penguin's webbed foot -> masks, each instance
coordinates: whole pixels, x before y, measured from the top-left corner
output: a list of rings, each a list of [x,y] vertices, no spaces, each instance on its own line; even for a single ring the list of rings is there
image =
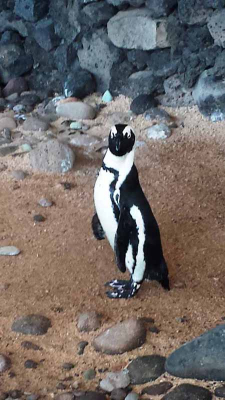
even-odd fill
[[[123,298],[125,299],[133,297],[138,291],[141,285],[137,283],[132,280],[128,281],[120,280],[115,280],[108,282],[104,285],[112,287],[115,290],[111,291],[107,291],[106,293],[107,297],[108,297],[112,299],[119,298],[119,299]]]

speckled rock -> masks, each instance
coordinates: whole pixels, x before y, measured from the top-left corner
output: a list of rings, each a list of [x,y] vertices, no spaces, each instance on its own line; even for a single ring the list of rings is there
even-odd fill
[[[14,93],[20,94],[24,91],[28,90],[28,85],[26,80],[22,77],[17,77],[19,78],[12,78],[7,84],[3,90],[3,93],[4,97],[8,97],[10,95]]]
[[[142,356],[138,357],[131,362],[127,367],[131,381],[131,383],[135,385],[150,382],[156,379],[160,376],[165,372],[165,364],[166,358],[162,356],[158,355],[145,355],[147,356]]]
[[[44,335],[48,330],[51,326],[51,322],[47,317],[37,314],[31,314],[26,316],[20,317],[15,320],[12,325],[12,331],[30,335]]]
[[[90,312],[85,312],[79,315],[77,325],[79,331],[81,331],[88,332],[97,330],[101,325],[101,322],[100,317],[98,313],[94,311],[88,311]]]
[[[145,343],[146,337],[146,330],[143,324],[139,320],[133,319],[128,319],[111,327],[95,338],[93,342],[93,345],[96,350],[108,354],[121,354],[125,352],[129,351],[141,346]]]
[[[104,378],[101,382],[100,380],[100,388],[108,392],[112,392],[115,389],[123,389],[127,387],[130,383],[130,378],[127,370],[122,370],[124,371],[116,372],[111,372],[107,373],[105,379]]]

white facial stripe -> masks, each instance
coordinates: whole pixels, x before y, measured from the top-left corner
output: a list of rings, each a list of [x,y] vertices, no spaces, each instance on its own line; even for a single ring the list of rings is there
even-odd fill
[[[117,131],[116,126],[113,126],[110,131],[110,134],[112,138],[117,134]]]
[[[131,136],[132,128],[130,126],[126,126],[123,131],[123,135],[124,137],[127,133],[129,135],[127,136]]]

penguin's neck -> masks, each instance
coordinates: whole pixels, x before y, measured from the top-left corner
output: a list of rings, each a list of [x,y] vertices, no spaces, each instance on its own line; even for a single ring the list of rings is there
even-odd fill
[[[134,161],[134,149],[133,149],[128,153],[123,156],[120,157],[115,155],[108,149],[105,156],[103,161],[106,167],[118,171],[119,175],[127,176],[129,173],[133,165]]]

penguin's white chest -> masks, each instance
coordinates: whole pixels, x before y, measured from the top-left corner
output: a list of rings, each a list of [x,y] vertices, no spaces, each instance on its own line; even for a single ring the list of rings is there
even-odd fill
[[[112,200],[110,196],[111,192],[110,193],[110,188],[115,178],[114,174],[108,171],[101,169],[94,188],[94,201],[97,214],[103,229],[112,248],[114,249],[114,245],[115,235],[117,230],[118,224],[114,213],[113,208]]]

